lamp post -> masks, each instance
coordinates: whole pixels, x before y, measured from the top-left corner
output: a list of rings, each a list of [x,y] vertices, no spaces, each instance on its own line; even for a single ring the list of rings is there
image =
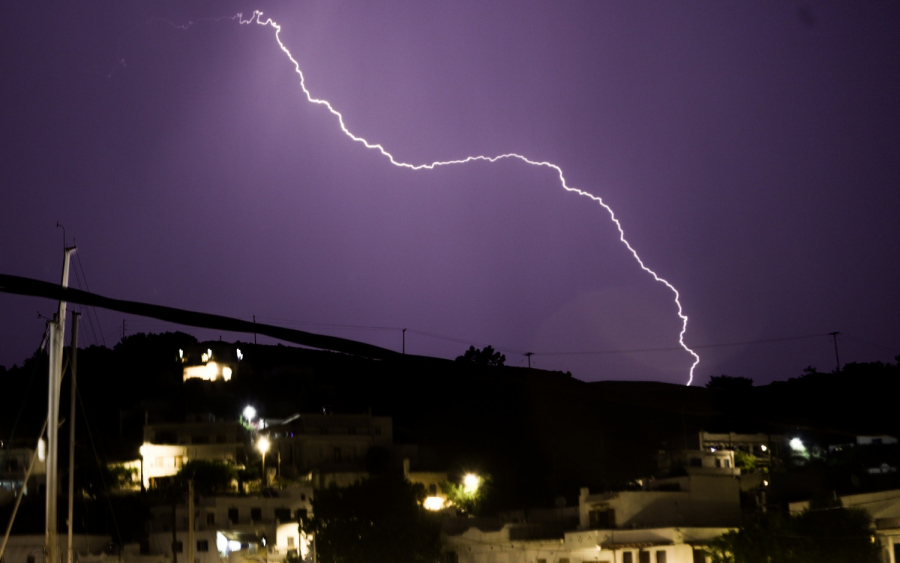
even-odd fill
[[[257,445],[258,450],[262,453],[262,477],[264,486],[268,486],[265,466],[265,462],[266,454],[270,447],[270,442],[267,437],[263,436],[258,440]]]

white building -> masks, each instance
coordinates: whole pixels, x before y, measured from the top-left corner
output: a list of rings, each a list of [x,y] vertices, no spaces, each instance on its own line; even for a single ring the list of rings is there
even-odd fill
[[[517,563],[521,561],[536,563],[566,563],[589,562],[624,563],[709,563],[710,559],[703,548],[711,540],[737,527],[740,523],[739,483],[737,479],[727,476],[689,475],[682,477],[652,481],[645,490],[591,494],[587,488],[581,490],[578,509],[579,522],[576,529],[554,534],[552,528],[541,524],[506,524],[494,528],[471,526],[460,534],[444,533],[444,563]]]
[[[307,559],[309,552],[309,543],[299,529],[298,519],[310,513],[313,490],[308,484],[279,490],[267,496],[224,496],[202,497],[194,507],[193,545],[195,563],[221,563],[224,558],[232,562],[246,560],[281,561],[290,552]],[[148,526],[148,542],[139,550],[142,557],[156,558],[163,557],[170,561],[174,550],[177,560],[186,557],[190,538],[187,506],[183,504],[176,506],[173,516],[171,505],[153,508]],[[133,563],[147,563],[136,559]],[[130,563],[133,557],[126,557]]]
[[[703,528],[691,527],[668,527],[627,530],[587,530],[566,532],[562,538],[529,538],[528,526],[520,524],[507,524],[497,531],[483,531],[473,526],[460,535],[444,536],[444,563],[515,563],[522,562],[545,563],[570,563],[593,562],[620,563],[708,563],[711,559],[702,549],[706,543],[731,529],[720,527]]]
[[[839,497],[843,507],[862,509],[869,513],[873,521],[875,528],[874,532],[882,548],[882,560],[886,563],[900,563],[900,490],[890,490],[878,492],[849,495]],[[796,515],[809,508],[809,501],[790,503],[789,508],[791,514]]]
[[[24,495],[35,493],[46,483],[46,472],[45,457],[40,450],[35,457],[35,448],[18,447],[9,448],[5,465],[0,472],[0,504],[5,504],[13,501],[20,490],[25,487]],[[34,465],[27,483],[24,478],[33,459]],[[45,442],[41,441],[40,449]]]
[[[144,424],[144,442],[140,449],[142,473],[141,479],[145,488],[154,488],[158,480],[172,477],[179,472],[184,463],[193,460],[218,461],[239,466],[243,465],[247,459],[250,446],[250,434],[238,421],[217,421],[210,415],[182,423]]]
[[[45,559],[44,550],[44,544],[45,538],[43,534],[30,534],[28,535],[11,535],[6,546],[2,559],[4,563],[44,563]],[[74,534],[73,539],[73,552],[77,561],[81,562],[83,558],[94,557],[103,557],[105,549],[110,545],[111,537],[104,535],[94,535]],[[67,552],[67,535],[61,533],[58,537],[60,557],[65,560]]]
[[[366,466],[366,456],[373,447],[392,448],[392,418],[365,414],[297,414],[280,423],[269,426],[264,432],[271,442],[270,459],[274,457],[287,476],[302,475],[314,469],[324,473],[365,471]]]
[[[730,477],[695,475],[687,476],[655,480],[648,483],[645,490],[590,494],[587,488],[582,489],[579,501],[579,513],[580,529],[613,528],[642,528],[676,526],[731,527],[740,525],[740,482]]]

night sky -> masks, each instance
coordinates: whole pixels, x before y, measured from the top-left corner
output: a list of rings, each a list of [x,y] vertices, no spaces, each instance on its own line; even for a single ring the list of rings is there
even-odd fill
[[[527,366],[564,370],[583,380],[651,380],[686,384],[693,357],[677,346],[681,326],[672,292],[638,266],[603,206],[563,189],[555,171],[511,159],[408,171],[347,137],[326,108],[307,102],[292,64],[278,46],[273,28],[228,19],[258,9],[282,25],[281,38],[300,65],[312,95],[330,101],[353,133],[381,145],[399,161],[415,164],[513,152],[560,166],[569,185],[600,197],[612,208],[643,262],[676,287],[689,320],[685,341],[701,355],[694,384],[720,374],[749,377],[759,384],[800,375],[810,365],[829,372],[836,366],[831,331],[839,331],[840,361],[892,361],[900,349],[900,2],[673,2],[142,2],[18,3],[0,22],[2,204],[0,208],[0,272],[59,282],[64,234],[79,247],[70,285],[112,297],[225,315],[350,338],[400,350],[405,327],[407,353],[454,358],[471,344],[499,348],[512,366]],[[35,351],[54,302],[0,293],[0,365],[13,366]],[[205,339],[221,335],[100,310],[82,323],[81,344],[113,344],[125,333],[184,330]],[[252,340],[252,335],[224,333],[223,340]]]

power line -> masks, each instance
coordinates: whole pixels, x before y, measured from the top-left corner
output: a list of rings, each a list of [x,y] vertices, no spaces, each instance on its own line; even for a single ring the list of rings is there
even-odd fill
[[[683,351],[682,347],[666,347],[664,348],[651,348],[619,350],[587,351],[565,352],[535,352],[534,355],[547,356],[586,355],[618,354],[625,353],[661,352],[674,351]],[[790,337],[726,343],[701,345],[692,345],[692,348],[712,348],[736,346],[754,344],[771,343],[804,339],[817,338],[824,336],[830,336],[829,333],[818,334]]]

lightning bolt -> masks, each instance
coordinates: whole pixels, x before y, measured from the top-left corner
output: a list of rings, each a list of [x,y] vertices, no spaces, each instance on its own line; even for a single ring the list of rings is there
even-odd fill
[[[275,38],[280,48],[291,62],[300,80],[300,86],[308,102],[325,107],[336,118],[343,133],[353,141],[361,144],[367,149],[377,151],[386,158],[395,166],[412,170],[432,170],[438,167],[464,164],[479,161],[489,162],[493,163],[505,159],[514,159],[533,166],[549,168],[557,174],[561,187],[567,191],[591,199],[606,210],[619,233],[619,241],[625,246],[642,269],[653,277],[655,281],[664,285],[672,292],[682,326],[679,335],[679,345],[694,358],[689,373],[689,379],[686,385],[690,386],[693,380],[694,371],[700,360],[700,356],[685,344],[684,338],[687,330],[688,318],[684,313],[678,290],[668,281],[660,276],[645,264],[636,251],[625,237],[625,232],[613,209],[603,201],[600,197],[567,184],[563,171],[559,166],[550,162],[533,160],[517,153],[509,153],[492,156],[477,155],[455,160],[437,161],[425,164],[412,164],[399,161],[380,144],[371,142],[352,133],[345,124],[342,114],[333,107],[327,100],[315,98],[306,86],[303,73],[298,62],[282,41],[280,36],[282,29],[280,25],[270,18],[263,19],[262,11],[254,11],[252,15],[246,20],[241,13],[227,19],[238,21],[241,25],[256,24],[273,28],[275,32]],[[195,22],[192,22],[186,26],[178,26],[184,30]]]

